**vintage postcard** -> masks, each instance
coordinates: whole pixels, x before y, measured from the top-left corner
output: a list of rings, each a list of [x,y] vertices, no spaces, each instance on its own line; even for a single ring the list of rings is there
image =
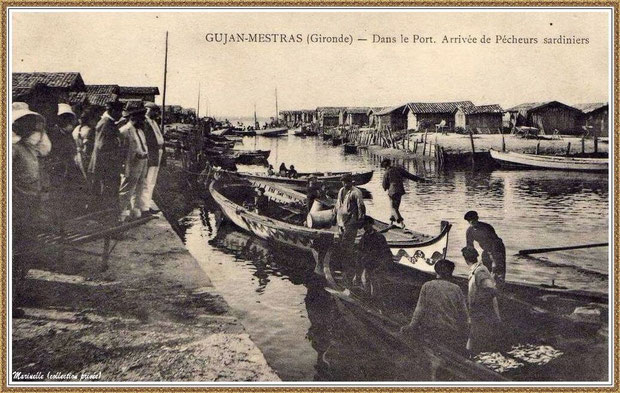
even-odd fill
[[[33,7],[5,2],[5,76],[6,282],[5,387],[189,386],[255,388],[338,387],[518,387],[601,388],[615,385],[614,194],[617,67],[617,2],[592,6],[550,7],[331,7],[197,8]]]

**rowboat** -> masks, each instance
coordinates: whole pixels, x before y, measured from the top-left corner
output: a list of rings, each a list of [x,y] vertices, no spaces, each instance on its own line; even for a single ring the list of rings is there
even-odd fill
[[[270,199],[270,210],[266,213],[260,214],[248,206],[256,194],[256,187],[249,181],[232,181],[226,174],[216,173],[218,179],[209,184],[210,194],[227,219],[240,228],[266,240],[310,252],[316,261],[315,272],[322,275],[324,264],[328,266],[338,234],[338,229],[335,225],[324,229],[306,227],[307,216],[305,207],[306,201],[305,195],[289,188],[273,185],[264,186],[265,194]],[[431,272],[436,261],[444,257],[447,249],[448,237],[451,225],[443,220],[439,235],[435,236],[414,232],[407,229],[395,228],[384,222],[375,221],[376,230],[383,231],[396,263],[403,263],[424,271]]]
[[[283,186],[301,192],[305,192],[308,184],[308,180],[310,176],[315,176],[320,183],[324,185],[328,189],[338,189],[341,185],[341,177],[348,172],[352,177],[353,184],[357,186],[366,184],[371,180],[373,173],[372,169],[371,171],[345,172],[326,172],[304,173],[298,173],[298,178],[290,178],[273,175],[273,177],[267,174],[243,172],[237,172],[234,174],[250,181],[256,185],[268,185]]]
[[[280,136],[285,135],[289,132],[287,127],[272,127],[274,128],[259,129],[255,130],[257,136],[272,137],[276,137]]]
[[[539,155],[510,152],[502,152],[491,149],[490,152],[491,157],[503,167],[511,168],[530,169],[540,169],[597,172],[605,172],[608,170],[609,158],[586,158],[576,157],[554,156]]]

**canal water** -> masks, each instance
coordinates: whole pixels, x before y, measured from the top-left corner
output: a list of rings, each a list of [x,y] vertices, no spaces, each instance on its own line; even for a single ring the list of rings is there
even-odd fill
[[[381,338],[367,336],[335,309],[334,302],[309,270],[298,267],[311,262],[306,255],[298,255],[289,250],[276,250],[257,238],[221,221],[220,213],[205,200],[193,199],[178,222],[179,232],[186,245],[212,280],[215,286],[236,313],[275,371],[284,381],[341,380],[408,380],[425,379],[424,375],[412,370],[397,352],[386,352],[385,345],[377,346]],[[427,178],[430,182],[420,183],[408,182],[401,209],[407,226],[415,231],[438,234],[442,219],[453,223],[447,257],[457,263],[456,275],[467,275],[467,269],[459,253],[464,244],[467,224],[462,217],[467,210],[477,210],[481,220],[492,224],[507,247],[507,280],[532,283],[554,284],[568,288],[608,293],[609,264],[607,247],[542,254],[532,257],[516,257],[517,250],[604,242],[608,240],[609,197],[607,175],[542,171],[480,171],[462,170],[438,171],[431,163],[397,162],[411,172]],[[333,147],[316,137],[302,138],[290,135],[278,138],[246,137],[237,149],[267,149],[272,151],[268,161],[277,169],[282,161],[289,167],[292,163],[299,172],[313,171],[376,170],[371,182],[363,186],[372,196],[366,201],[367,213],[378,219],[387,220],[389,216],[389,201],[381,186],[382,170],[378,167],[381,158],[362,151],[354,155],[345,155],[342,147]],[[267,168],[258,166],[240,166],[239,170],[264,172]]]

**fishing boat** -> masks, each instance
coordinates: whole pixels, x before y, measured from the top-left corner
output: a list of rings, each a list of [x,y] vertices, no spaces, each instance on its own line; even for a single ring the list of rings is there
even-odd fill
[[[574,157],[527,154],[511,152],[502,152],[491,149],[490,152],[491,157],[503,167],[509,168],[528,169],[542,169],[572,171],[603,172],[608,171],[609,158],[588,158]]]
[[[242,229],[266,240],[310,252],[316,260],[315,273],[323,275],[323,262],[328,266],[336,239],[339,235],[338,228],[334,225],[321,229],[307,226],[311,221],[305,210],[306,198],[304,194],[288,188],[274,185],[264,186],[265,194],[270,200],[269,212],[258,212],[250,206],[256,194],[256,187],[249,181],[234,181],[226,173],[215,173],[219,179],[209,183],[210,194],[226,218]],[[451,225],[443,220],[439,235],[433,236],[395,227],[380,221],[375,221],[376,230],[383,232],[396,262],[414,265],[422,271],[432,271],[434,263],[445,256]]]
[[[270,137],[277,137],[285,135],[289,132],[287,127],[271,127],[267,128],[254,130],[257,136]]]
[[[354,185],[358,186],[366,184],[371,180],[373,173],[372,169],[371,171],[343,172],[328,172],[298,173],[298,178],[293,178],[283,177],[275,175],[271,176],[265,173],[237,172],[233,174],[248,180],[257,185],[270,185],[283,186],[299,192],[305,192],[308,184],[308,180],[311,176],[315,176],[320,183],[324,184],[327,189],[339,189],[342,185],[340,179],[346,173],[351,174]]]

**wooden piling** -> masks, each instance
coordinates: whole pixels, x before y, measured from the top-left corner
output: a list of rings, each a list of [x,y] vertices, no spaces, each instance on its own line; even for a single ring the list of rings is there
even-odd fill
[[[594,139],[594,153],[598,153],[598,138],[595,134]]]
[[[538,141],[536,148],[536,155],[539,155],[540,151],[540,141]]]
[[[472,152],[471,159],[473,165],[475,162],[475,146],[473,136],[473,134],[471,130],[469,132],[471,147]]]
[[[585,152],[585,137],[582,137],[581,142],[581,153],[584,154]]]
[[[569,156],[570,154],[571,146],[571,142],[568,142],[566,154],[566,156]]]

